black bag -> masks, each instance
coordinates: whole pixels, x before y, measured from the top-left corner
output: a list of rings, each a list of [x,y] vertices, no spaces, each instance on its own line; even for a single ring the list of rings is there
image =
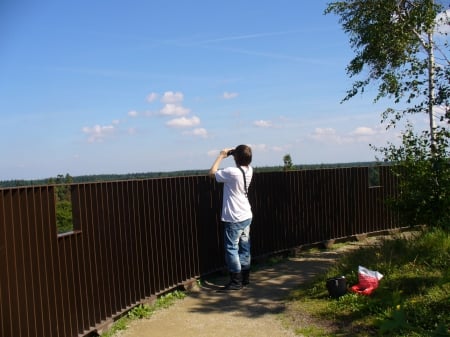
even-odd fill
[[[334,298],[337,298],[347,293],[347,287],[346,280],[345,276],[338,276],[340,277],[336,277],[327,279],[326,283],[326,287],[328,291],[330,296]]]

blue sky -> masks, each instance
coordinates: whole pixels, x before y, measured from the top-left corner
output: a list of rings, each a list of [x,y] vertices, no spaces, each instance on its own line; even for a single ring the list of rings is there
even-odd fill
[[[353,81],[347,77],[345,69],[353,54],[335,15],[322,15],[328,1],[283,0],[279,1],[135,1],[62,1],[2,0],[0,7],[0,114],[2,157],[0,165],[0,180],[45,178],[63,174],[78,175],[208,169],[221,149],[241,144],[252,145],[254,167],[281,165],[284,154],[290,154],[294,164],[329,163],[374,160],[376,154],[368,144],[381,145],[396,139],[399,130],[387,132],[380,122],[380,115],[387,105],[386,101],[373,104],[374,92],[359,96],[343,104],[339,103]],[[232,164],[229,158],[223,165]]]

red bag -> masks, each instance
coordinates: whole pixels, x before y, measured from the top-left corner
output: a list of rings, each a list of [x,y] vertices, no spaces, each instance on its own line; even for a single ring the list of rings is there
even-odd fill
[[[379,287],[379,281],[384,276],[377,271],[373,271],[366,268],[362,266],[359,266],[358,270],[358,274],[359,284],[355,285],[350,288],[353,292],[364,295],[368,295],[372,294],[375,289]]]

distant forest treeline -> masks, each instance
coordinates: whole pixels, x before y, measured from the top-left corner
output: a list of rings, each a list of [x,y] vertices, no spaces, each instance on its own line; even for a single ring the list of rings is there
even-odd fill
[[[31,180],[10,180],[0,181],[0,188],[5,188],[31,186],[38,185],[84,183],[110,181],[143,179],[186,176],[206,175],[209,170],[186,170],[184,171],[160,172],[134,173],[122,174],[105,174],[93,175],[71,176],[67,173],[66,175],[59,175],[55,178],[51,177],[51,178]],[[370,167],[380,165],[385,165],[388,163],[374,162],[353,162],[349,163],[314,164],[300,165],[294,165],[289,170],[304,170],[330,168],[357,167],[366,166]],[[277,172],[286,170],[284,166],[270,166],[265,167],[254,167],[254,172]]]
[[[60,235],[74,230],[73,222],[70,184],[77,183],[88,183],[109,181],[130,180],[171,177],[190,176],[206,175],[209,170],[187,170],[185,171],[161,172],[118,174],[86,175],[73,177],[69,174],[64,175],[60,174],[56,178],[52,178],[31,180],[20,180],[0,181],[0,188],[7,188],[31,186],[44,185],[55,185],[55,189],[56,205],[55,204],[57,230]],[[308,165],[295,165],[283,166],[261,167],[254,167],[255,172],[272,172],[319,169],[346,167],[374,167],[382,164],[378,162],[359,162],[355,163],[324,164]],[[370,170],[375,172],[369,172],[369,184],[375,187],[378,183],[378,177],[377,170]]]

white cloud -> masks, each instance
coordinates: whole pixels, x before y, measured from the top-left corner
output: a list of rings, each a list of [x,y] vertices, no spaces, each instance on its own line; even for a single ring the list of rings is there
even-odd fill
[[[211,150],[207,152],[207,155],[211,157],[218,156],[218,155],[220,152],[220,150],[214,149],[215,150]]]
[[[265,128],[272,127],[272,122],[267,120],[256,120],[258,121],[254,121],[253,123],[255,126]]]
[[[447,128],[449,128],[448,119],[449,118],[445,118],[445,116],[447,111],[450,111],[450,106],[447,106],[441,105],[439,106],[434,106],[433,110],[433,114],[435,117],[437,125],[440,126]],[[425,123],[427,124],[429,122],[428,119],[427,119]],[[442,122],[441,120],[442,118]]]
[[[248,145],[252,148],[252,151],[259,151],[264,152],[269,150],[269,146],[268,146],[265,144],[250,144],[252,145]]]
[[[232,99],[237,97],[238,95],[238,93],[234,93],[224,92],[223,94],[223,98],[226,99]]]
[[[311,138],[319,142],[325,143],[342,144],[351,142],[351,138],[350,137],[342,136],[337,133],[335,129],[331,128],[315,128],[314,132],[309,136]]]
[[[447,9],[447,10],[437,15],[436,20],[436,32],[443,35],[450,33],[450,9]]]
[[[315,128],[313,135],[315,135],[319,137],[326,136],[334,135],[336,134],[336,130],[332,128]]]
[[[384,141],[385,142],[393,136],[388,134],[386,130],[380,126],[375,127],[359,126],[349,132],[339,132],[333,128],[315,128],[314,132],[307,137],[320,143],[327,144],[333,144],[337,145],[362,143],[371,144],[378,142]]]
[[[288,150],[293,147],[289,144],[281,145],[276,145],[258,144],[250,144],[249,146],[252,148],[253,152],[283,152],[288,151]]]
[[[181,116],[189,114],[190,110],[190,109],[183,107],[182,106],[170,103],[168,103],[160,110],[160,114],[162,115],[169,116]]]
[[[351,135],[358,136],[371,136],[377,134],[377,132],[373,129],[369,127],[357,127],[355,130],[350,133]]]
[[[128,116],[133,118],[138,116],[138,112],[134,110],[132,110],[128,112]]]
[[[148,94],[146,98],[146,101],[150,103],[156,100],[158,100],[156,99],[160,96],[156,93],[152,92],[153,93]]]
[[[191,131],[187,131],[182,134],[195,136],[203,138],[208,138],[208,133],[206,129],[202,128],[195,128],[195,129]]]
[[[115,128],[113,125],[99,126],[101,125],[96,125],[92,127],[84,127],[82,128],[82,132],[86,134],[88,137],[88,142],[91,143],[97,142],[101,142],[107,137],[111,135],[115,132]]]
[[[161,97],[161,102],[168,104],[170,103],[175,104],[183,101],[184,96],[183,95],[181,92],[176,92],[168,91],[164,93],[162,99]]]
[[[179,118],[172,119],[165,124],[170,127],[180,128],[191,127],[196,126],[200,124],[200,120],[198,117],[194,116],[190,118],[183,117]]]
[[[272,146],[272,151],[277,152],[285,152],[291,148],[291,146],[289,145],[286,145],[282,146]]]
[[[289,144],[283,145],[268,145],[266,144],[263,143],[259,144],[245,144],[251,147],[253,153],[263,153],[266,155],[268,155],[272,153],[277,153],[289,151],[292,147],[293,146]],[[220,152],[220,150],[215,149],[213,150],[208,151],[208,156],[214,157],[218,155]]]

